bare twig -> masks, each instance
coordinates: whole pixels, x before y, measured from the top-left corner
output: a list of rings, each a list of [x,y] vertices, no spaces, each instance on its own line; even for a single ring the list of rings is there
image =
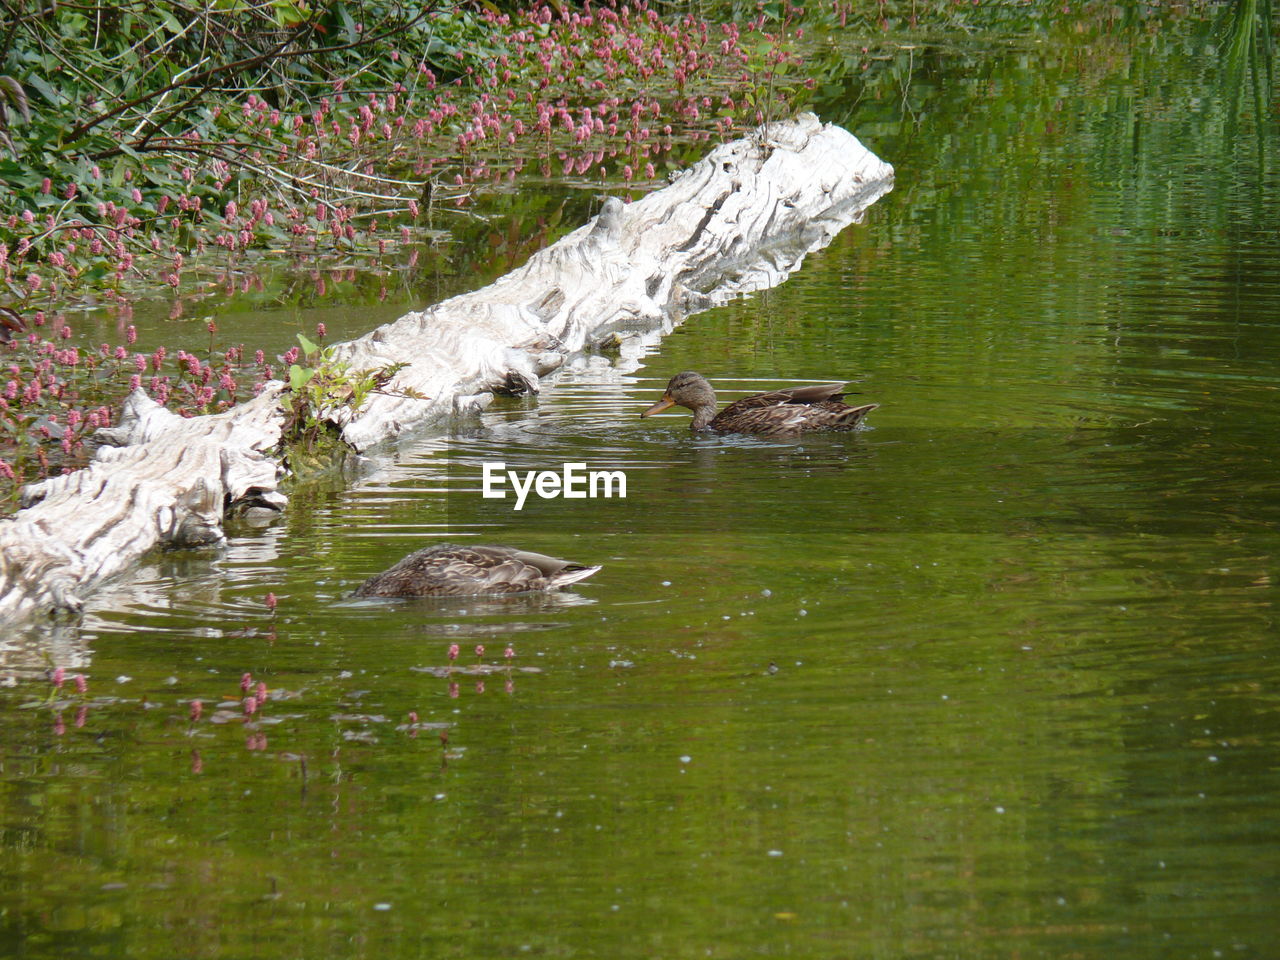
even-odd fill
[[[207,82],[216,76],[241,72],[276,58],[296,58],[344,51],[375,44],[409,30],[428,15],[431,10],[429,5],[405,23],[395,25],[382,32],[369,35],[349,43],[309,49],[291,50],[285,49],[297,38],[310,30],[311,24],[305,24],[266,52],[229,63],[211,67],[182,82],[175,81],[80,123],[66,134],[64,142],[73,143],[99,125],[189,83],[205,84],[200,92],[209,89]],[[169,121],[174,114],[172,110],[163,122]]]

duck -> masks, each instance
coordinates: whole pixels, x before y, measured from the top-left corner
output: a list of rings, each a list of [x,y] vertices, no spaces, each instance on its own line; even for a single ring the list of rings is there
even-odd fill
[[[27,328],[26,324],[21,314],[9,306],[0,306],[0,343],[10,342],[16,334],[26,333]]]
[[[366,580],[355,592],[355,596],[384,598],[501,595],[549,591],[575,583],[596,573],[601,567],[584,565],[508,546],[494,545],[460,545],[441,543],[410,554],[388,569]]]
[[[735,401],[717,414],[715,392],[708,380],[697,372],[685,371],[671,378],[661,399],[642,413],[642,418],[651,416],[674,405],[684,406],[694,412],[691,429],[784,438],[820,430],[852,430],[879,405],[875,403],[853,406],[841,402],[847,386],[845,382],[805,385],[758,394]]]

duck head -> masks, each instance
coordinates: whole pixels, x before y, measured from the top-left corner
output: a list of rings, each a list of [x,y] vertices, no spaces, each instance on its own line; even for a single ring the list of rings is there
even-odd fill
[[[695,413],[693,429],[705,427],[715,413],[716,399],[713,387],[701,374],[687,370],[671,378],[661,399],[641,414],[642,418],[656,414],[674,405],[684,406]]]

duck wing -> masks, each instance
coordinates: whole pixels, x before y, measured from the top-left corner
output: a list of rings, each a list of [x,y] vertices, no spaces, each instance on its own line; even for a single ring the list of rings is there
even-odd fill
[[[478,546],[467,549],[466,563],[475,570],[475,576],[484,581],[486,588],[483,592],[514,593],[543,589],[549,590],[574,583],[590,576],[599,570],[599,566],[589,567],[562,559],[509,547],[493,546]]]
[[[781,405],[804,405],[820,403],[826,401],[838,401],[846,392],[847,382],[803,385],[749,396],[728,405],[720,414],[722,416],[757,408],[775,407]]]
[[[551,589],[571,584],[587,578],[602,568],[598,565],[588,566],[561,559],[527,551],[513,550],[511,560],[536,568],[541,576],[547,581],[546,588]]]
[[[711,421],[710,426],[715,430],[779,437],[790,437],[817,430],[852,430],[877,404],[851,406],[840,401],[847,386],[844,382],[801,386],[750,396],[731,404]]]

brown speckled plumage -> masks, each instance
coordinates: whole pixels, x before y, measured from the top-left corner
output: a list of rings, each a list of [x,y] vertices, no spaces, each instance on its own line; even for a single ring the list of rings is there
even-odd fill
[[[0,342],[9,342],[17,334],[26,333],[27,327],[24,318],[13,308],[6,306],[0,306]]]
[[[732,403],[719,413],[715,412],[715,393],[709,382],[698,373],[689,371],[678,374],[670,380],[662,398],[640,416],[646,417],[675,405],[685,406],[695,412],[690,429],[786,438],[818,430],[853,430],[869,412],[877,408],[878,404],[851,406],[842,402],[846,383],[832,383],[800,386],[750,396]]]
[[[590,576],[600,569],[506,546],[482,545],[461,546],[443,543],[414,552],[387,570],[369,579],[354,592],[357,597],[386,597],[503,595],[551,590],[571,584]]]

